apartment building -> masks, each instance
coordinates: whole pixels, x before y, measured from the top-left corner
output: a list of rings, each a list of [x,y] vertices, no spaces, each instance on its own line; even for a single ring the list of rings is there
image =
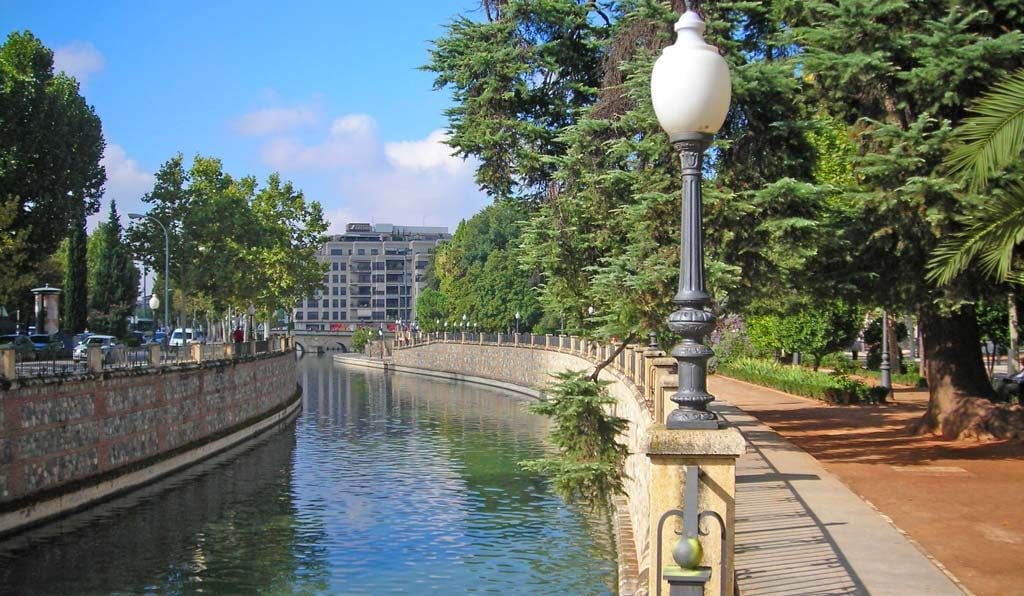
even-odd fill
[[[408,323],[416,320],[415,306],[419,293],[426,287],[423,276],[430,255],[438,245],[452,238],[445,227],[420,227],[385,224],[349,223],[344,234],[331,236],[318,252],[317,259],[329,265],[320,292],[297,305],[292,314],[296,330],[349,331],[368,325],[392,327],[397,319]]]

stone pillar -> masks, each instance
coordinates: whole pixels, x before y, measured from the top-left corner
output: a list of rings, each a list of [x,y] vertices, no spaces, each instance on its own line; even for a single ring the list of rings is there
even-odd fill
[[[98,373],[103,371],[103,365],[104,355],[100,346],[92,345],[87,347],[87,368],[89,373]]]
[[[152,367],[156,367],[160,366],[162,361],[161,356],[161,346],[157,344],[150,344],[149,347],[149,365]]]
[[[677,364],[675,359],[670,357],[653,358],[651,365],[652,370],[651,393],[650,397],[654,402],[655,420],[665,420],[664,414],[674,408],[674,404],[669,404],[669,398],[678,388],[678,381],[675,369]]]
[[[16,368],[16,353],[14,349],[10,348],[2,348],[0,351],[0,378],[7,380],[13,380],[17,377]]]
[[[545,349],[550,349],[551,347],[551,334],[545,334]]]
[[[202,344],[195,343],[189,346],[190,352],[190,357],[193,362],[198,363],[202,363],[203,352],[203,348]]]
[[[224,345],[224,359],[228,360],[232,360],[234,357],[234,343],[228,343]]]
[[[662,594],[669,594],[669,583],[658,575],[658,560],[660,556],[662,577],[675,564],[672,554],[686,525],[693,524],[696,520],[685,521],[675,517],[667,519],[662,534],[662,543],[658,545],[658,524],[664,514],[671,510],[686,510],[685,468],[691,466],[699,467],[696,508],[688,507],[698,513],[709,511],[717,513],[725,523],[725,540],[724,551],[721,537],[722,529],[712,516],[699,522],[706,534],[698,538],[704,554],[698,565],[711,569],[710,579],[704,586],[704,595],[733,596],[734,580],[735,510],[735,461],[745,450],[744,439],[737,429],[730,427],[713,430],[668,430],[662,423],[651,427],[646,435],[644,449],[651,462],[649,510],[651,557],[649,577],[649,594],[656,594],[660,581]]]

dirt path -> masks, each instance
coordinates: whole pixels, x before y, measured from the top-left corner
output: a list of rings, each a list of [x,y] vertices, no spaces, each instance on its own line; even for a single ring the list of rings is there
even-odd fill
[[[709,388],[716,396],[748,412],[815,457],[856,493],[874,505],[976,595],[1024,594],[1024,442],[975,443],[946,441],[931,437],[911,436],[905,428],[923,414],[928,392],[898,387],[894,404],[879,406],[829,406],[818,401],[797,397],[715,375],[709,379]]]

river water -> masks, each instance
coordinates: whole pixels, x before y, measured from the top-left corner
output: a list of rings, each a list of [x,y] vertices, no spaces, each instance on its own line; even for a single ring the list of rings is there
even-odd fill
[[[542,477],[519,470],[516,462],[544,455],[548,421],[525,411],[526,398],[509,393],[455,382],[337,366],[326,357],[304,357],[299,364],[299,383],[304,387],[302,415],[289,427],[127,497],[0,543],[0,593],[20,594],[259,593],[368,594],[394,593],[611,594],[616,586],[614,549],[607,517],[563,504]]]

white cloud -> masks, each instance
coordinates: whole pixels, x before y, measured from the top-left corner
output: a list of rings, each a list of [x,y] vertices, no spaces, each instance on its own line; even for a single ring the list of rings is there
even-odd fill
[[[318,141],[307,142],[294,135],[271,135],[261,147],[261,158],[265,164],[279,171],[306,191],[307,197],[321,202],[330,225],[329,233],[343,233],[345,224],[357,222],[420,226],[447,226],[451,232],[460,220],[470,217],[489,203],[488,197],[477,188],[473,179],[474,163],[454,156],[451,148],[444,144],[447,134],[440,130],[433,131],[425,138],[384,143],[380,138],[376,121],[368,114],[350,114],[334,119]]]
[[[105,168],[107,179],[99,212],[89,218],[87,224],[88,229],[93,229],[97,223],[107,219],[110,200],[115,199],[123,225],[127,222],[126,214],[130,212],[145,212],[148,208],[141,200],[144,195],[152,189],[155,179],[153,174],[145,171],[136,160],[129,157],[122,146],[112,143],[107,145],[101,163]]]
[[[322,100],[315,98],[309,102],[285,106],[276,106],[255,110],[242,116],[232,123],[231,127],[236,133],[246,136],[262,136],[287,132],[306,127],[312,127],[319,123],[322,110]],[[274,93],[270,92],[269,98],[275,103],[279,103]]]
[[[468,161],[452,155],[453,149],[444,143],[449,136],[444,130],[434,130],[425,140],[417,141],[404,141],[386,144],[384,150],[389,161],[396,167],[401,169],[425,171],[436,169],[442,169],[454,175],[461,173],[471,166]]]
[[[321,144],[307,145],[292,137],[276,137],[267,142],[262,149],[262,159],[266,164],[283,171],[310,169],[322,169],[361,165],[378,158],[380,152],[379,143],[376,137],[376,123],[370,116],[363,114],[352,114],[337,119],[332,122],[328,136]]]
[[[59,47],[54,50],[54,68],[58,71],[63,71],[77,79],[81,83],[85,83],[94,74],[102,70],[105,65],[105,58],[91,42],[73,42],[64,46]]]

